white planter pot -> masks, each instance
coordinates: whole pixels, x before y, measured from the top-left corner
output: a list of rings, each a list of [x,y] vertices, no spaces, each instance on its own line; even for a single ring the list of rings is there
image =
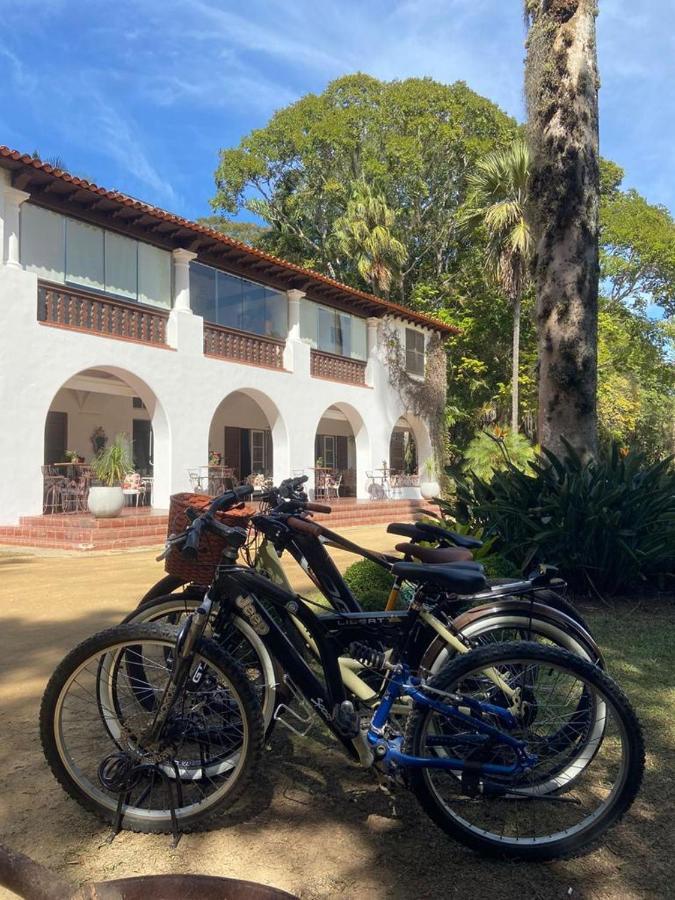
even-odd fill
[[[420,484],[420,491],[424,499],[431,500],[439,496],[441,491],[440,484],[436,481],[422,481]]]
[[[121,486],[110,487],[98,486],[90,487],[87,501],[89,510],[95,517],[102,518],[115,517],[119,515],[124,505],[124,495]]]

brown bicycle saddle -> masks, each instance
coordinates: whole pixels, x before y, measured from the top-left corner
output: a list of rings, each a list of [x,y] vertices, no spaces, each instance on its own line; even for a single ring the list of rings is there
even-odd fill
[[[397,551],[407,556],[411,556],[426,564],[444,564],[469,561],[473,559],[472,553],[466,549],[458,547],[436,548],[421,546],[414,543],[399,543],[394,547]]]

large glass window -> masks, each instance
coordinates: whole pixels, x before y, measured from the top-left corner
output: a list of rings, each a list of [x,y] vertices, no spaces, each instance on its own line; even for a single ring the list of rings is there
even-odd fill
[[[338,355],[362,360],[366,359],[366,320],[330,307],[325,307],[304,299],[301,304],[300,323],[300,336],[309,342],[311,346],[320,350]]]
[[[282,339],[287,336],[287,300],[284,293],[202,264],[193,262],[190,266],[190,281],[191,305],[194,312],[204,317],[206,321],[232,328]]]
[[[63,216],[28,203],[24,203],[21,208],[21,228],[20,239],[21,261],[26,269],[49,281],[63,281],[65,261],[65,222]]]
[[[104,229],[72,219],[66,218],[66,281],[71,283],[98,290],[105,290],[104,269]]]
[[[406,369],[408,373],[423,377],[425,373],[425,353],[424,348],[425,344],[423,332],[412,329],[406,329]]]
[[[171,255],[166,251],[148,244],[139,242],[138,247],[139,259],[138,300],[148,304],[171,307]]]
[[[21,209],[21,262],[26,269],[49,281],[75,285],[83,288],[153,305],[171,307],[171,255],[169,251],[37,206],[26,202]]]
[[[105,255],[105,282],[106,290],[135,300],[138,295],[138,242],[134,240],[106,230],[105,235]]]

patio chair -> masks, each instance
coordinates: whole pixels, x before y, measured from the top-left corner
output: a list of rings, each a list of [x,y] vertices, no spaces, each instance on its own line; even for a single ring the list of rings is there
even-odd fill
[[[153,482],[153,477],[141,477],[141,488],[142,492],[141,497],[141,504],[151,506],[152,504]]]
[[[332,496],[335,499],[339,499],[340,494],[339,493],[343,478],[342,474],[336,475],[328,474],[326,476],[324,483],[325,498],[330,500]]]
[[[139,504],[139,499],[142,492],[141,483],[141,476],[137,473],[132,473],[126,477],[123,483],[122,490],[126,502],[127,498],[129,498],[129,504],[133,498],[134,501],[137,508]]]
[[[43,478],[43,514],[53,514],[62,511],[63,505],[62,490],[66,483],[66,479],[61,475],[51,466],[41,466]]]

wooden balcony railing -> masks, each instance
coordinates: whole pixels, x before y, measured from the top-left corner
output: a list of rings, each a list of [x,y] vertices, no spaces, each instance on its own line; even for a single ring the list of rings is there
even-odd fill
[[[325,378],[351,384],[365,385],[366,362],[312,349],[311,354],[311,376]]]
[[[211,323],[204,323],[204,353],[209,355],[259,366],[277,369],[283,369],[283,358],[285,341],[273,338],[239,331]]]
[[[108,337],[156,345],[166,345],[166,325],[169,312],[133,303],[89,293],[67,287],[41,283],[38,287],[38,321],[51,325],[74,330],[91,332]]]

